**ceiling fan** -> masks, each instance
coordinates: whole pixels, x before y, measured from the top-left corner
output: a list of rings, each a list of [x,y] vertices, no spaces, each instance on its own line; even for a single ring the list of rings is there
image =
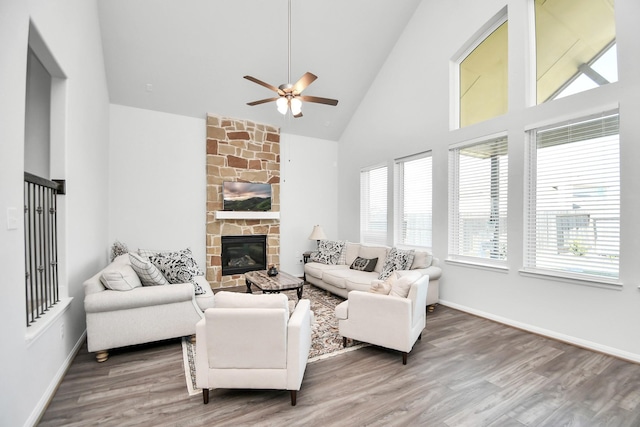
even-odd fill
[[[311,102],[335,106],[338,104],[338,100],[327,98],[305,95],[301,95],[302,91],[314,81],[317,79],[317,76],[307,71],[295,84],[287,83],[277,87],[251,76],[247,75],[244,78],[267,88],[277,93],[277,97],[263,99],[247,103],[248,106],[253,106],[275,101],[279,112],[284,115],[290,110],[295,118],[302,117],[301,107],[302,101]],[[288,81],[291,82],[291,0],[288,0]]]

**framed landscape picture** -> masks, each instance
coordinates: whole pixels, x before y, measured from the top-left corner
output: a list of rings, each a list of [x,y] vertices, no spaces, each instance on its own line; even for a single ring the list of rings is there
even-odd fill
[[[223,184],[223,211],[270,211],[271,207],[272,189],[270,184],[262,183],[232,182],[226,181]]]

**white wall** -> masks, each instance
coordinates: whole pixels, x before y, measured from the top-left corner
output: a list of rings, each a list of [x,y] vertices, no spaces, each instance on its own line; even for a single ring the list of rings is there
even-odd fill
[[[315,250],[318,242],[307,240],[315,224],[321,225],[329,239],[340,239],[338,231],[337,192],[338,183],[337,164],[337,142],[288,134],[284,133],[281,137],[281,239],[280,261],[282,270],[297,275],[303,275],[302,253],[309,250]]]
[[[109,187],[109,228],[110,246],[116,239],[127,245],[131,251],[140,248],[176,250],[190,247],[198,264],[205,266],[206,185],[206,137],[205,120],[111,104],[110,108]]]
[[[62,2],[3,0],[0,4],[0,94],[0,141],[0,260],[3,294],[0,300],[0,322],[3,326],[3,350],[0,354],[1,391],[0,402],[0,425],[17,426],[34,424],[63,374],[85,329],[82,281],[104,264],[104,253],[107,241],[107,183],[108,101],[96,7],[95,1],[73,0]],[[57,150],[62,144],[64,153],[52,153],[51,175],[67,180],[67,195],[60,198],[61,260],[61,287],[63,294],[73,298],[66,311],[47,323],[44,319],[38,321],[38,325],[49,324],[36,339],[28,341],[25,320],[24,281],[24,228],[22,223],[25,120],[26,64],[30,18],[38,29],[48,49],[68,78],[63,90],[62,120],[51,126]],[[18,229],[7,229],[7,208],[17,208],[18,214]]]
[[[450,144],[506,130],[509,134],[509,271],[504,273],[443,262],[440,297],[443,303],[492,318],[631,359],[640,361],[640,341],[637,329],[640,319],[639,264],[636,257],[640,250],[640,224],[636,218],[640,203],[640,182],[638,178],[640,118],[640,62],[638,52],[640,5],[636,0],[616,0],[617,39],[619,60],[619,82],[543,105],[528,108],[528,93],[525,89],[529,71],[527,61],[529,49],[526,2],[519,0],[461,0],[454,2],[422,2],[339,142],[339,233],[341,238],[358,239],[359,172],[362,167],[383,163],[393,166],[393,158],[432,149],[434,165],[434,254],[441,259],[446,259],[448,240],[447,150]],[[605,289],[547,279],[524,277],[517,271],[522,267],[524,131],[525,125],[554,119],[578,112],[587,112],[618,103],[620,107],[621,124],[622,234],[620,265],[621,290]],[[509,110],[506,115],[461,130],[449,131],[449,64],[458,50],[493,16],[505,6],[509,8]]]
[[[206,138],[205,119],[198,119],[117,105],[110,105],[110,138],[109,229],[110,243],[117,239],[124,243],[132,250],[140,248],[176,249],[190,246],[199,265],[205,267],[206,197]],[[337,162],[337,142],[281,134],[281,270],[302,275],[302,264],[298,263],[302,253],[315,247],[315,243],[307,239],[314,224],[322,224],[328,236],[337,236],[336,204]]]

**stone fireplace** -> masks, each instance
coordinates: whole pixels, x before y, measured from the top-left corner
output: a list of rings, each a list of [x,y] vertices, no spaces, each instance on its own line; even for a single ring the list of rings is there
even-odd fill
[[[279,265],[280,222],[279,218],[280,204],[280,136],[278,128],[268,125],[212,115],[207,115],[207,202],[206,253],[206,277],[213,289],[240,286],[245,286],[244,277],[237,271],[226,269],[223,275],[222,244],[222,236],[264,236],[266,263],[265,268],[272,264]],[[271,211],[262,213],[250,212],[245,215],[241,212],[234,212],[230,215],[223,211],[223,202],[222,187],[224,181],[238,181],[271,184],[272,192]]]

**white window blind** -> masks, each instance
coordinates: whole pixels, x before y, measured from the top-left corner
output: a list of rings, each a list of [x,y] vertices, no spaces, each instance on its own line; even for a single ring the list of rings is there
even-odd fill
[[[362,243],[377,244],[386,244],[387,240],[387,166],[361,170],[360,189],[360,239]]]
[[[507,214],[508,168],[507,137],[499,137],[477,143],[451,148],[449,157],[450,161],[450,239],[449,256],[454,259],[475,258],[498,261],[504,261],[507,257]]]
[[[529,170],[525,270],[578,278],[598,278],[613,279],[618,278],[620,222],[619,127],[618,112],[614,112],[530,131],[529,144]]]
[[[412,246],[432,247],[432,159],[431,154],[427,153],[397,160],[396,167],[395,238],[397,244]]]

